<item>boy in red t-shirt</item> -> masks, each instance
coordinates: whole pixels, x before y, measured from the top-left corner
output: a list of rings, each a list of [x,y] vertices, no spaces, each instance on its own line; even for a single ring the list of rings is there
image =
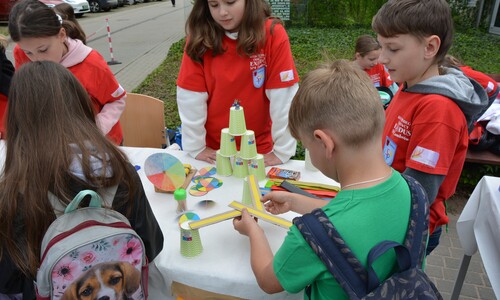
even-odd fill
[[[386,122],[383,134],[384,155],[387,163],[395,169],[416,178],[425,188],[432,203],[430,214],[430,236],[427,251],[428,255],[438,244],[441,231],[441,226],[448,223],[444,202],[454,193],[464,164],[468,143],[468,129],[472,129],[473,118],[484,109],[488,101],[486,93],[478,83],[470,80],[458,70],[450,68],[439,68],[452,43],[453,29],[450,7],[445,0],[388,0],[373,18],[372,26],[382,47],[379,62],[385,65],[392,79],[402,84],[386,111]]]

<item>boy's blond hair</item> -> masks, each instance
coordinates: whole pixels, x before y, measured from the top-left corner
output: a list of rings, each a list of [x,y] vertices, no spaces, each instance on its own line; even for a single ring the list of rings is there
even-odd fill
[[[336,133],[347,145],[355,147],[374,140],[381,140],[381,134],[384,126],[385,118],[383,107],[378,93],[367,74],[347,60],[339,60],[324,65],[308,73],[302,82],[292,102],[289,112],[289,126],[292,136],[298,139],[312,137],[313,131],[317,129],[325,129]]]
[[[453,34],[453,24],[450,7],[445,0],[390,0],[384,4],[373,18],[372,23],[372,29],[378,34],[384,37],[393,37],[399,34],[410,34],[420,39],[433,35],[437,35],[441,41],[440,49],[437,51],[435,63],[441,63],[445,57],[452,44]]]

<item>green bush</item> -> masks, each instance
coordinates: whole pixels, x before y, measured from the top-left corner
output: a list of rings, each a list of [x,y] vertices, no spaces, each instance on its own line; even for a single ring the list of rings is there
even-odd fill
[[[500,166],[496,165],[485,165],[479,164],[465,163],[463,170],[461,174],[460,181],[459,181],[462,186],[472,191],[477,184],[480,179],[484,176],[491,176],[500,177]]]
[[[468,0],[449,0],[449,2],[452,12],[454,24],[457,29],[462,30],[466,30],[470,28],[474,28],[478,25],[480,30],[486,32],[489,28],[490,23],[491,19],[491,14],[493,10],[495,4],[495,0],[483,0],[483,6],[482,13],[480,17],[479,23],[476,25],[480,6],[480,0],[477,0],[475,6],[471,7],[468,5],[470,1]]]
[[[324,0],[320,1],[316,0],[291,0],[291,21],[288,23],[293,26],[329,27],[334,26],[349,26],[359,24],[365,26],[371,24],[372,17],[385,2],[385,0]]]

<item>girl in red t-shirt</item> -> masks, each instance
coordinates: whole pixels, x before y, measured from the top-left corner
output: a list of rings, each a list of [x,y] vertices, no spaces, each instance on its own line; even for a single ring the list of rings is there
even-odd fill
[[[264,155],[265,166],[285,163],[296,151],[296,142],[287,130],[288,120],[288,108],[298,88],[299,78],[295,67],[287,34],[280,20],[270,16],[270,7],[266,1],[258,0],[237,0],[229,2],[221,0],[195,1],[186,25],[187,42],[177,82],[177,101],[182,127],[182,148],[194,158],[212,163],[216,160],[216,151],[220,146],[221,130],[229,125],[229,115],[231,106],[236,98],[244,109],[247,129],[254,130],[258,152]]]
[[[96,113],[97,124],[102,132],[116,144],[122,143],[123,135],[119,119],[125,107],[126,92],[116,79],[103,58],[98,52],[87,46],[79,39],[73,39],[75,28],[74,23],[65,19],[41,2],[36,0],[21,0],[13,8],[9,17],[9,32],[11,37],[17,44],[14,50],[14,56],[16,69],[26,62],[47,60],[59,63],[71,71],[84,87],[92,99]]]
[[[381,47],[375,38],[369,35],[361,35],[356,41],[354,62],[367,73],[370,77],[373,83],[376,88],[384,87],[389,88],[393,83],[388,73],[382,64],[378,63],[378,59],[380,54]]]

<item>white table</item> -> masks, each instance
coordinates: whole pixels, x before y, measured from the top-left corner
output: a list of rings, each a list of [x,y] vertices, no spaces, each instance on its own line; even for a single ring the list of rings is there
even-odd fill
[[[479,182],[468,200],[457,222],[457,231],[461,245],[464,251],[464,256],[462,262],[453,291],[451,299],[459,299],[460,292],[471,257],[479,250],[487,274],[490,281],[496,297],[500,299],[500,178],[488,176],[484,176]]]
[[[146,177],[144,171],[144,162],[149,155],[156,153],[168,153],[174,155],[183,163],[189,163],[198,170],[210,164],[195,160],[182,151],[146,148],[121,147],[132,163],[142,168],[138,171],[151,206],[159,223],[165,238],[164,249],[155,260],[158,267],[166,280],[166,288],[170,287],[172,280],[186,285],[217,293],[248,299],[304,299],[302,294],[289,294],[285,292],[273,295],[268,295],[260,289],[251,270],[248,238],[235,231],[230,220],[204,227],[199,229],[202,243],[204,249],[201,255],[191,258],[183,257],[180,253],[180,232],[176,215],[176,204],[172,194],[158,193],[154,191],[154,186]],[[243,190],[243,179],[215,175],[215,177],[223,181],[223,185],[201,197],[194,197],[188,194],[187,203],[188,210],[192,210],[202,218],[230,210],[227,204],[234,200],[241,201]],[[301,181],[324,183],[338,185],[335,181],[329,179],[319,172],[312,172],[305,169],[303,161],[290,161],[281,167],[301,171]],[[259,223],[265,231],[273,251],[277,251],[286,236],[287,230],[260,220]],[[217,201],[217,205],[208,209],[198,209],[195,204],[205,199]],[[281,216],[291,221],[297,215],[293,213],[288,213]],[[258,185],[263,186],[266,181],[261,181]]]

